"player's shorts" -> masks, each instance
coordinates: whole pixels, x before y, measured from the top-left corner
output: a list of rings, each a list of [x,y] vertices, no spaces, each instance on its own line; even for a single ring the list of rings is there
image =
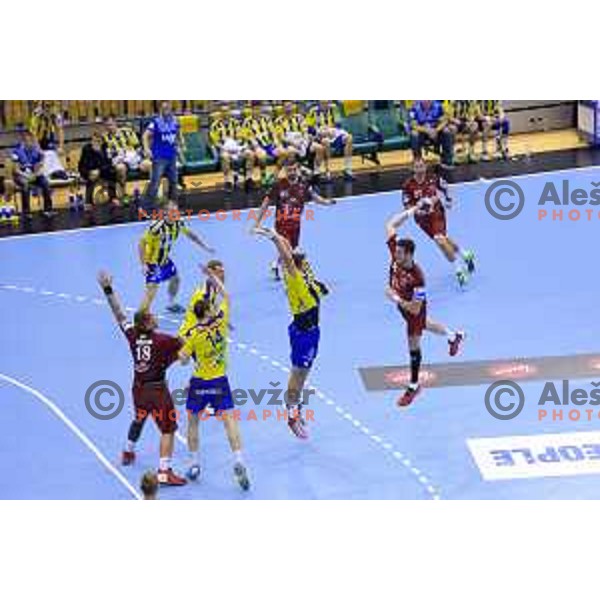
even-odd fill
[[[152,264],[147,264],[146,280],[146,284],[159,284],[172,278],[177,275],[177,270],[175,265],[170,258],[167,262],[162,265]]]
[[[307,330],[300,329],[293,321],[288,327],[288,331],[291,349],[291,362],[294,367],[304,369],[310,369],[317,355],[320,336],[320,329],[318,325]]]
[[[504,135],[508,135],[510,130],[510,123],[508,117],[492,117],[492,129],[496,131],[500,131]]]
[[[227,375],[210,380],[199,379],[195,377],[191,377],[186,404],[186,410],[194,414],[197,414],[210,407],[217,413],[233,409],[234,406],[230,387]]]
[[[275,159],[276,157],[276,148],[274,144],[272,143],[268,143],[270,144],[259,144],[259,146],[266,154],[269,158]]]
[[[447,235],[447,226],[445,212],[441,210],[437,210],[425,216],[415,216],[415,220],[418,226],[432,239],[439,235]]]
[[[337,128],[333,129],[333,136],[331,137],[330,148],[336,153],[343,153],[345,144],[348,137],[348,133],[344,130]]]
[[[165,382],[155,382],[157,383],[134,384],[132,391],[133,395],[136,418],[138,420],[149,417],[154,419],[161,433],[165,434],[174,433],[177,429],[177,413],[168,388]]]
[[[407,327],[407,333],[408,337],[420,337],[425,329],[426,327],[427,317],[426,304],[424,303],[419,313],[416,315],[409,313],[398,305],[398,309],[406,321]]]
[[[299,216],[297,220],[291,220],[281,221],[276,220],[275,225],[275,229],[277,233],[285,238],[289,243],[292,249],[297,248],[299,244],[300,232],[300,221],[301,217]]]
[[[244,151],[244,145],[237,141],[231,138],[227,138],[224,142],[222,146],[221,151],[230,155],[233,160],[237,160],[241,159]]]

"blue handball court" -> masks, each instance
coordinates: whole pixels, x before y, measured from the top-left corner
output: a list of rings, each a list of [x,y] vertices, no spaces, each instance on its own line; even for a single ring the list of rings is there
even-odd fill
[[[424,338],[424,393],[407,409],[398,408],[407,359],[405,327],[396,309],[384,296],[389,263],[383,223],[402,206],[399,191],[347,198],[330,207],[314,207],[315,217],[303,224],[302,243],[320,278],[329,284],[332,292],[323,302],[321,349],[308,385],[313,389],[311,437],[306,443],[291,436],[284,424],[249,402],[241,408],[244,452],[254,486],[246,495],[235,486],[231,473],[232,462],[221,424],[211,419],[202,428],[203,479],[184,487],[161,490],[161,499],[502,499],[600,497],[600,415],[591,397],[600,373],[600,346],[597,321],[598,208],[583,206],[581,219],[570,218],[565,207],[563,219],[539,218],[538,200],[547,184],[593,190],[600,171],[592,168],[515,177],[526,202],[519,216],[506,221],[492,217],[486,207],[485,196],[491,180],[453,185],[455,205],[448,215],[450,236],[477,253],[478,270],[465,289],[458,289],[451,265],[412,222],[403,231],[417,242],[416,256],[426,275],[430,316],[468,334],[462,354],[450,360],[444,338]],[[129,423],[131,369],[127,345],[115,325],[95,280],[101,267],[114,274],[116,289],[127,307],[138,306],[144,282],[137,257],[137,245],[144,223],[121,225],[1,239],[0,312],[2,316],[0,374],[3,434],[0,438],[0,497],[30,499],[134,499],[142,472],[157,465],[158,435],[148,422],[134,467],[121,467],[120,456]],[[239,220],[192,220],[192,227],[214,246],[227,268],[227,283],[233,297],[229,376],[233,387],[258,390],[284,387],[288,374],[287,303],[281,284],[270,279],[271,243],[248,235],[247,212]],[[101,380],[115,381],[125,392],[125,407],[115,418],[104,420],[90,415],[84,400],[88,387]],[[173,256],[183,279],[181,301],[185,303],[202,278],[197,265],[207,257],[184,238],[177,245]],[[515,418],[504,418],[518,400],[516,395],[489,396],[490,386],[494,380],[509,380],[519,384],[524,400]],[[175,449],[174,468],[185,468],[185,423],[182,419]],[[177,331],[177,321],[164,315],[166,293],[162,289],[155,305],[165,331]],[[588,404],[563,404],[564,382],[588,395]],[[184,388],[192,368],[175,365],[169,375],[171,388]],[[539,401],[552,382],[562,403]],[[594,209],[590,220],[583,209]]]

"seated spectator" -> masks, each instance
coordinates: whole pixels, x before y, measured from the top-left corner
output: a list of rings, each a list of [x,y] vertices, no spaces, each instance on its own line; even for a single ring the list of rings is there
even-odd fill
[[[44,205],[44,214],[52,217],[52,197],[48,179],[44,173],[44,156],[32,132],[26,131],[21,136],[21,141],[14,149],[11,155],[12,172],[9,179],[9,186],[21,192],[22,198],[22,214],[30,218],[30,198],[32,187],[38,188],[42,193]]]
[[[102,136],[98,131],[94,131],[92,135],[91,141],[85,144],[82,149],[78,166],[78,170],[82,179],[85,184],[85,207],[88,211],[94,204],[94,193],[97,186],[106,183],[108,187],[109,198],[113,201],[116,197],[116,188],[113,169],[104,149]]]
[[[37,102],[32,112],[29,127],[43,152],[44,164],[44,174],[48,179],[65,180],[69,178],[62,160],[65,155],[63,122],[58,103],[43,100]]]
[[[444,166],[449,167],[453,166],[453,150],[454,136],[444,117],[441,101],[431,100],[420,100],[415,102],[411,112],[411,147],[414,159],[422,157],[422,153],[424,145],[431,145],[435,151],[441,154],[441,161]]]
[[[480,107],[478,101],[468,100],[458,100],[448,101],[443,101],[443,119],[452,133],[456,141],[456,152],[458,161],[462,157],[465,161],[473,163],[478,161],[475,151],[475,145],[481,129],[481,116]],[[484,154],[482,154],[483,161],[489,158]]]
[[[116,181],[116,197],[122,201],[126,193],[127,176],[130,171],[139,171],[145,174],[149,174],[152,167],[151,161],[144,154],[142,145],[138,136],[130,126],[118,126],[115,118],[112,114],[106,121],[106,131],[103,137],[106,155],[114,171],[114,177]]]
[[[218,112],[214,114],[209,129],[209,138],[212,145],[219,153],[222,168],[224,177],[225,189],[230,192],[234,186],[234,168],[239,165],[245,169],[246,187],[252,185],[252,175],[256,159],[256,153],[245,138],[241,123],[237,117],[236,113],[232,111],[232,113]]]
[[[510,123],[504,112],[501,101],[497,100],[479,100],[480,110],[480,125],[482,137],[482,155],[484,158],[489,156],[489,134],[493,130],[496,144],[495,156],[499,158],[508,159],[510,156],[508,146],[508,139],[510,131]]]
[[[339,116],[336,110],[335,103],[320,101],[307,112],[306,121],[310,132],[314,133],[318,142],[323,146],[324,154],[324,162],[326,178],[331,180],[330,161],[332,151],[337,154],[342,154],[344,158],[344,178],[348,180],[353,180],[352,169],[353,139],[351,134],[341,127]]]

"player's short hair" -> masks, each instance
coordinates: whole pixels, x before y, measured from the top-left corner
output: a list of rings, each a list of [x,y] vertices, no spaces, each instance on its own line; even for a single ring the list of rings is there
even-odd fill
[[[151,313],[145,310],[139,310],[134,314],[134,318],[133,320],[136,330],[143,333],[147,332],[151,330],[150,321]]]
[[[223,268],[224,266],[223,262],[221,260],[217,259],[211,259],[207,264],[207,269]]]
[[[140,488],[143,494],[145,499],[153,498],[156,496],[158,488],[158,478],[155,472],[150,470],[143,474],[140,484]]]
[[[403,248],[405,252],[406,252],[412,256],[414,255],[416,246],[414,241],[409,238],[398,238],[396,243],[398,248]]]
[[[194,308],[193,306],[194,313],[197,319],[201,320],[205,319],[207,314],[210,307],[210,301],[206,298],[204,298],[195,303]]]

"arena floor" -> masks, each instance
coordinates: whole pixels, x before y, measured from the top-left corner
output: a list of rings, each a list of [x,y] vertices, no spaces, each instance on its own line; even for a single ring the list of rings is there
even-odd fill
[[[316,207],[314,221],[304,223],[302,242],[321,278],[331,284],[332,293],[323,303],[320,353],[310,383],[316,391],[311,439],[304,443],[292,437],[283,423],[263,416],[263,406],[254,408],[258,420],[242,419],[241,428],[254,489],[244,496],[232,483],[230,457],[221,424],[211,420],[203,428],[203,481],[177,489],[161,489],[162,499],[318,499],[599,498],[600,470],[595,468],[594,451],[600,440],[600,420],[540,421],[537,402],[545,383],[535,378],[527,360],[558,356],[571,357],[598,351],[594,314],[599,284],[594,275],[597,251],[595,222],[538,220],[536,201],[548,181],[590,190],[600,173],[598,167],[514,177],[527,197],[522,214],[510,221],[494,220],[482,201],[489,180],[453,185],[457,206],[449,213],[450,234],[478,254],[479,272],[465,291],[458,290],[450,269],[436,248],[411,224],[408,228],[417,242],[417,259],[427,275],[430,315],[468,333],[466,345],[456,363],[490,360],[499,379],[520,379],[526,400],[522,413],[510,421],[494,419],[485,408],[486,383],[428,388],[408,410],[394,406],[400,390],[367,391],[359,369],[402,366],[406,360],[404,327],[393,305],[384,298],[388,261],[383,224],[401,202],[396,192],[345,198],[333,207]],[[129,420],[130,367],[127,347],[100,295],[94,276],[101,267],[111,271],[123,301],[131,308],[139,303],[143,285],[135,248],[143,226],[140,222],[1,239],[0,309],[2,314],[0,380],[5,432],[0,438],[0,497],[39,499],[76,498],[93,499],[134,498],[142,471],[156,466],[158,437],[151,423],[144,432],[136,466],[124,468],[118,463]],[[192,224],[217,250],[227,267],[227,282],[233,297],[230,379],[233,387],[262,389],[285,385],[288,364],[287,305],[281,286],[270,280],[267,267],[274,253],[270,243],[249,237],[247,222],[209,220]],[[87,388],[99,379],[116,381],[126,393],[126,408],[113,420],[98,420],[90,415],[83,401]],[[198,262],[206,257],[183,238],[173,256],[183,277],[183,299],[187,299],[199,279]],[[445,340],[427,337],[424,346],[425,370],[449,361]],[[177,366],[170,370],[170,387],[184,387],[191,369]],[[180,439],[176,446],[175,467],[182,467],[186,449]],[[572,386],[590,389],[589,377],[571,380]],[[178,325],[171,317],[161,320],[165,330],[174,331]],[[156,309],[165,307],[164,292],[157,298]],[[246,418],[253,406],[241,407]],[[558,383],[570,373],[554,377]]]

